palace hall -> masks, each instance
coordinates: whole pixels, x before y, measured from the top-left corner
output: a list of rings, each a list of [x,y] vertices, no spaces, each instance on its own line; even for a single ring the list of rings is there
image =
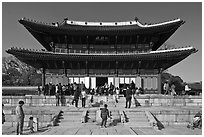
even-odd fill
[[[162,45],[186,22],[180,19],[175,19],[153,24],[141,23],[137,17],[133,21],[113,22],[98,22],[78,21],[70,20],[66,18],[59,23],[46,23],[33,20],[32,19],[22,18],[19,21],[28,31],[42,46],[42,50],[13,47],[7,50],[8,53],[13,55],[20,60],[42,71],[42,87],[49,83],[55,84],[62,83],[62,85],[66,85],[69,83],[79,83],[83,82],[87,88],[94,88],[105,84],[106,83],[110,84],[112,82],[115,87],[122,87],[124,83],[128,84],[133,81],[135,83],[136,87],[144,89],[145,93],[156,94],[161,92],[161,73],[172,66],[180,62],[193,53],[194,53],[198,50],[193,47],[186,47],[176,48],[169,49],[161,48]]]

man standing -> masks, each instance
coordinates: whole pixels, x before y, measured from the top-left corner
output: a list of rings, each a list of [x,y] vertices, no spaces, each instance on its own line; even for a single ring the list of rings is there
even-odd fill
[[[75,101],[75,107],[78,107],[78,101],[81,94],[81,92],[79,88],[80,87],[76,85],[76,90],[74,92],[74,98],[72,102],[72,105]]]
[[[130,108],[131,106],[132,92],[132,91],[128,85],[126,92],[126,104],[125,108],[128,108],[126,107]],[[128,104],[129,104],[129,105],[128,106]]]
[[[102,120],[101,124],[101,128],[103,128],[103,125],[106,129],[106,126],[107,118],[110,117],[109,114],[109,110],[107,108],[107,104],[105,104],[103,109],[102,107],[101,110],[101,116]]]
[[[2,124],[4,124],[5,120],[5,115],[3,111],[4,104],[2,104]]]
[[[24,122],[24,116],[25,118],[24,113],[22,106],[24,105],[24,101],[19,101],[19,104],[16,108],[16,115],[17,129],[17,135],[20,135],[18,134],[22,135]]]

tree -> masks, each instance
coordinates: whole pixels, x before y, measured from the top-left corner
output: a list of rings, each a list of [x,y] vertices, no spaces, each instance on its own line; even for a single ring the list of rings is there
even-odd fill
[[[161,84],[163,88],[163,84],[167,81],[168,81],[170,87],[173,83],[175,86],[175,90],[177,94],[181,94],[181,93],[184,89],[184,84],[182,83],[184,83],[182,79],[178,76],[174,76],[168,73],[162,73],[161,78],[162,84]]]

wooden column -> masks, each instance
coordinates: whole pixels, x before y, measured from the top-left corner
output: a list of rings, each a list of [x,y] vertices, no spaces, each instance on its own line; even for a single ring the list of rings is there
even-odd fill
[[[89,45],[88,38],[88,34],[86,37],[87,47],[88,53],[89,55]]]
[[[69,46],[68,41],[68,37],[69,36],[65,35],[65,40],[67,47],[67,53],[69,53]]]
[[[45,68],[42,68],[42,89],[46,88],[45,87]]]
[[[118,61],[116,61],[116,66],[115,70],[116,68],[115,72],[117,77],[118,77]]]
[[[117,34],[115,37],[115,51],[117,55]]]
[[[89,72],[88,65],[88,61],[86,59],[86,75],[89,76]]]
[[[161,73],[159,73],[157,77],[157,85],[158,87],[157,86],[158,92],[158,94],[161,94]]]

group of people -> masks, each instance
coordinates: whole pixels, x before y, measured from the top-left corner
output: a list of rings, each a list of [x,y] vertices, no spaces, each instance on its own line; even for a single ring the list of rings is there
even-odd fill
[[[16,116],[16,134],[18,135],[22,135],[23,131],[24,124],[24,120],[25,116],[23,108],[24,102],[25,101],[20,100],[22,101],[19,101],[17,106],[15,110]],[[34,131],[34,123],[35,123],[32,116],[30,117],[29,118],[28,124],[27,126],[31,133],[35,132]],[[3,107],[2,110],[2,118],[3,116],[5,117],[5,114],[3,112]],[[4,121],[2,121],[2,125],[5,121],[5,118]],[[3,103],[2,106],[4,106]]]
[[[73,97],[74,93],[74,89],[76,84],[75,82],[73,83],[69,83],[66,85],[62,85],[61,83],[57,84],[53,84],[50,82],[51,83],[44,85],[46,86],[42,89],[42,93],[46,96],[46,95],[51,96],[55,95],[59,88],[61,89],[61,94],[65,95],[69,95],[67,96],[72,95]]]
[[[164,95],[169,95],[176,96],[176,91],[175,90],[176,86],[173,84],[170,85],[167,80],[166,82],[165,80],[164,86],[163,84]]]
[[[75,103],[75,107],[78,107],[78,102],[80,98],[82,101],[82,107],[85,107],[86,103],[86,100],[88,96],[90,97],[90,101],[92,104],[93,100],[93,95],[99,95],[97,96],[104,95],[106,96],[113,95],[113,97],[116,101],[117,102],[119,98],[119,94],[122,93],[123,93],[127,100],[127,103],[129,103],[131,107],[131,101],[132,95],[138,94],[141,93],[142,90],[136,87],[134,82],[133,81],[128,85],[124,84],[123,88],[115,87],[112,83],[111,81],[110,85],[107,83],[106,82],[103,86],[99,86],[93,89],[87,88],[83,82],[79,84],[78,84],[74,82],[73,84],[63,85],[61,83],[54,85],[51,83],[47,84],[47,86],[45,86],[44,93],[44,95],[55,95],[56,99],[56,106],[59,106],[61,103],[61,106],[65,106],[66,104],[65,94],[66,95],[74,96],[74,97],[71,103],[73,106]],[[130,106],[125,105],[128,107]]]

